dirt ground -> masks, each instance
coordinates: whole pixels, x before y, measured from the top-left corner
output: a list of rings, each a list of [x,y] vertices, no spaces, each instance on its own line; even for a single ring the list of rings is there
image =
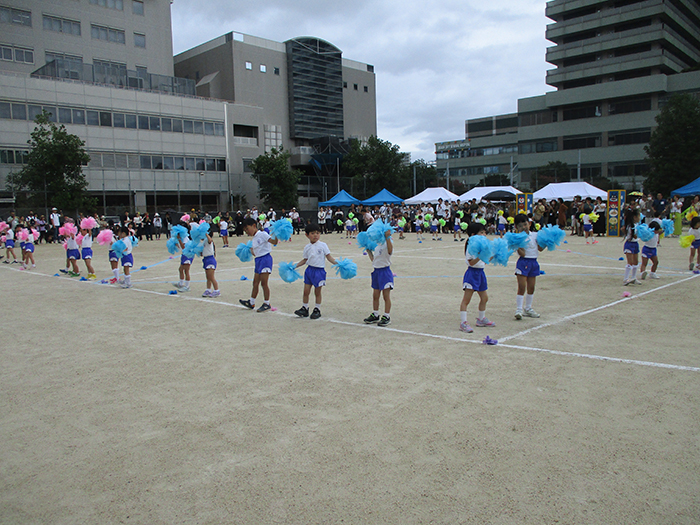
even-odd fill
[[[486,267],[490,293],[487,314],[498,326],[465,334],[458,330],[464,245],[445,235],[442,241],[395,240],[392,324],[384,329],[361,322],[371,312],[370,263],[355,244],[338,235],[324,235],[334,257],[352,257],[359,267],[357,279],[340,281],[330,269],[320,320],[298,319],[292,314],[301,304],[302,284],[281,282],[275,269],[271,283],[273,312],[255,313],[237,304],[250,296],[252,266],[235,258],[236,238],[225,251],[217,238],[221,298],[201,298],[205,285],[200,259],[195,261],[191,293],[170,295],[179,260],[169,258],[164,241],[141,242],[134,252],[137,270],[132,290],[55,275],[65,262],[61,245],[37,246],[37,269],[19,272],[17,265],[0,264],[4,333],[0,361],[0,524],[338,524],[696,524],[700,522],[700,361],[696,332],[700,277],[688,272],[688,253],[674,238],[661,241],[659,280],[623,288],[620,239],[603,238],[594,246],[570,235],[559,251],[541,253],[534,307],[542,318],[515,321],[514,257],[508,267]],[[299,261],[306,238],[298,236],[272,249],[275,261]],[[95,245],[95,264],[99,278],[110,278],[106,248]],[[481,344],[487,335],[500,341],[494,346]],[[473,325],[477,305],[473,300],[468,313]]]

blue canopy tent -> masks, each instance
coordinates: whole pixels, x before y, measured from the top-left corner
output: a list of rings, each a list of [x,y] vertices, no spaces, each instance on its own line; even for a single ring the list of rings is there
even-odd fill
[[[392,204],[398,204],[402,203],[404,199],[402,199],[394,195],[385,188],[375,195],[361,202],[363,205],[370,206],[380,206],[385,203]]]
[[[671,192],[671,197],[676,195],[685,197],[686,196],[691,196],[700,195],[700,177],[684,186]]]
[[[348,193],[344,190],[341,190],[340,192],[330,199],[326,201],[321,202],[317,205],[325,207],[332,206],[349,206],[353,204],[360,204],[361,202],[359,199],[355,198]]]

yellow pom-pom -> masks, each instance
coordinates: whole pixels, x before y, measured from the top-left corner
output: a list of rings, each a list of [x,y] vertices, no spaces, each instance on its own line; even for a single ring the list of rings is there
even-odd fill
[[[691,220],[695,217],[699,215],[698,214],[695,210],[691,208],[691,210],[686,213],[686,220],[690,221]]]
[[[527,211],[522,209],[517,212],[520,214],[527,214]]]
[[[685,236],[681,236],[679,239],[680,246],[683,248],[689,248],[692,244],[695,239],[695,235],[687,235]]]
[[[541,228],[541,225],[539,223],[535,223],[535,228],[538,232]]]
[[[501,216],[499,215],[504,215],[504,211],[502,210],[498,210],[498,215]]]
[[[514,217],[508,217],[507,220],[508,224],[514,224]]]
[[[590,215],[589,213],[589,217],[591,221],[591,222],[595,223],[599,219],[599,215],[595,213],[591,213]]]
[[[584,219],[582,218],[586,215],[585,213],[581,213],[579,216],[579,219],[582,220]]]

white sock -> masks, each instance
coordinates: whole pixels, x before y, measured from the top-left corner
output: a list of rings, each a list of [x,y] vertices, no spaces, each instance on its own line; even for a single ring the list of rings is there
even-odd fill
[[[485,311],[478,311],[478,315],[477,319],[479,320],[483,320],[486,316],[485,315]]]
[[[190,281],[184,281],[184,283],[185,287],[189,287],[190,285]]]
[[[632,267],[631,265],[627,264],[625,268],[625,274],[624,279],[625,281],[629,280],[629,277],[631,273]]]
[[[534,300],[534,295],[530,294],[527,294],[525,297],[525,309],[528,310],[532,308],[533,298]]]
[[[249,301],[251,305],[255,305],[255,299],[251,297],[249,300]]]
[[[302,306],[307,309],[308,309],[309,305],[309,303],[303,303],[303,305]]]
[[[264,304],[266,305],[270,305],[270,301],[268,300],[264,300]]]
[[[321,304],[317,303],[315,304],[315,308],[319,309],[320,311]]]
[[[390,313],[388,312],[386,312],[382,315],[388,318],[390,317]]]
[[[116,268],[112,270],[112,272],[114,276],[114,278],[119,279],[119,270],[120,269]]]
[[[125,282],[128,286],[129,285],[131,284],[131,275],[129,274],[130,275],[125,275]]]
[[[460,314],[461,322],[466,322],[467,320],[467,311],[460,311]]]
[[[524,295],[516,295],[516,307],[518,310],[522,310],[523,308]]]
[[[179,286],[184,286],[184,280],[180,279],[178,283]]]
[[[632,280],[636,279],[637,269],[638,271],[638,266],[634,265],[631,269],[631,278]]]
[[[379,311],[373,311],[373,314],[378,317],[379,315]]]

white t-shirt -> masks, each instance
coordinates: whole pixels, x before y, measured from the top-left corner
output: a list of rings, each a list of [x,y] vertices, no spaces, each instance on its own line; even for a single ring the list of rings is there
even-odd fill
[[[320,268],[325,268],[325,264],[326,256],[330,254],[330,250],[326,243],[320,241],[308,244],[304,247],[303,254],[303,258],[306,259],[309,266]]]
[[[650,240],[645,242],[644,245],[649,248],[657,248],[658,244],[659,236],[658,234],[654,234],[654,235]]]
[[[391,256],[388,252],[388,248],[386,243],[377,245],[377,246],[373,252],[373,268],[380,268],[389,267],[391,263]]]
[[[9,240],[14,240],[14,236],[15,236],[14,232],[10,227],[6,233],[6,239]]]
[[[73,237],[67,237],[66,240],[66,245],[67,249],[71,250],[79,248],[78,244],[75,238]]]
[[[696,240],[700,240],[700,228],[696,228],[696,229],[691,228],[688,232],[688,235],[694,235],[695,239]]]
[[[91,235],[88,232],[88,234],[84,236],[81,242],[81,248],[91,248],[93,243]]]
[[[228,224],[226,221],[222,220],[221,222],[220,220],[219,226],[220,230],[227,230],[228,228]]]
[[[123,252],[123,255],[127,255],[132,253],[132,244],[131,240],[129,236],[126,237],[122,239],[121,239],[124,243],[125,244],[125,248]]]
[[[260,230],[253,236],[252,243],[252,252],[255,257],[260,257],[266,255],[270,253],[272,248],[271,244],[267,241],[272,237],[267,233],[261,230]]]
[[[584,214],[583,217],[583,224],[586,225],[591,224],[591,220],[589,215],[588,214]]]
[[[345,226],[347,227],[351,227],[355,224],[354,223],[352,219],[348,219],[345,223]]]
[[[536,259],[539,253],[537,241],[537,232],[529,232],[529,242],[528,246],[525,250],[524,258],[531,258]]]
[[[466,256],[466,261],[469,267],[477,269],[484,269],[486,264],[483,260],[478,260],[480,261],[472,265],[469,264],[469,261],[478,258],[473,256],[467,251]]]
[[[202,257],[211,256],[215,255],[214,254],[214,243],[212,242],[208,242],[206,239],[204,242],[204,247],[202,253]]]

